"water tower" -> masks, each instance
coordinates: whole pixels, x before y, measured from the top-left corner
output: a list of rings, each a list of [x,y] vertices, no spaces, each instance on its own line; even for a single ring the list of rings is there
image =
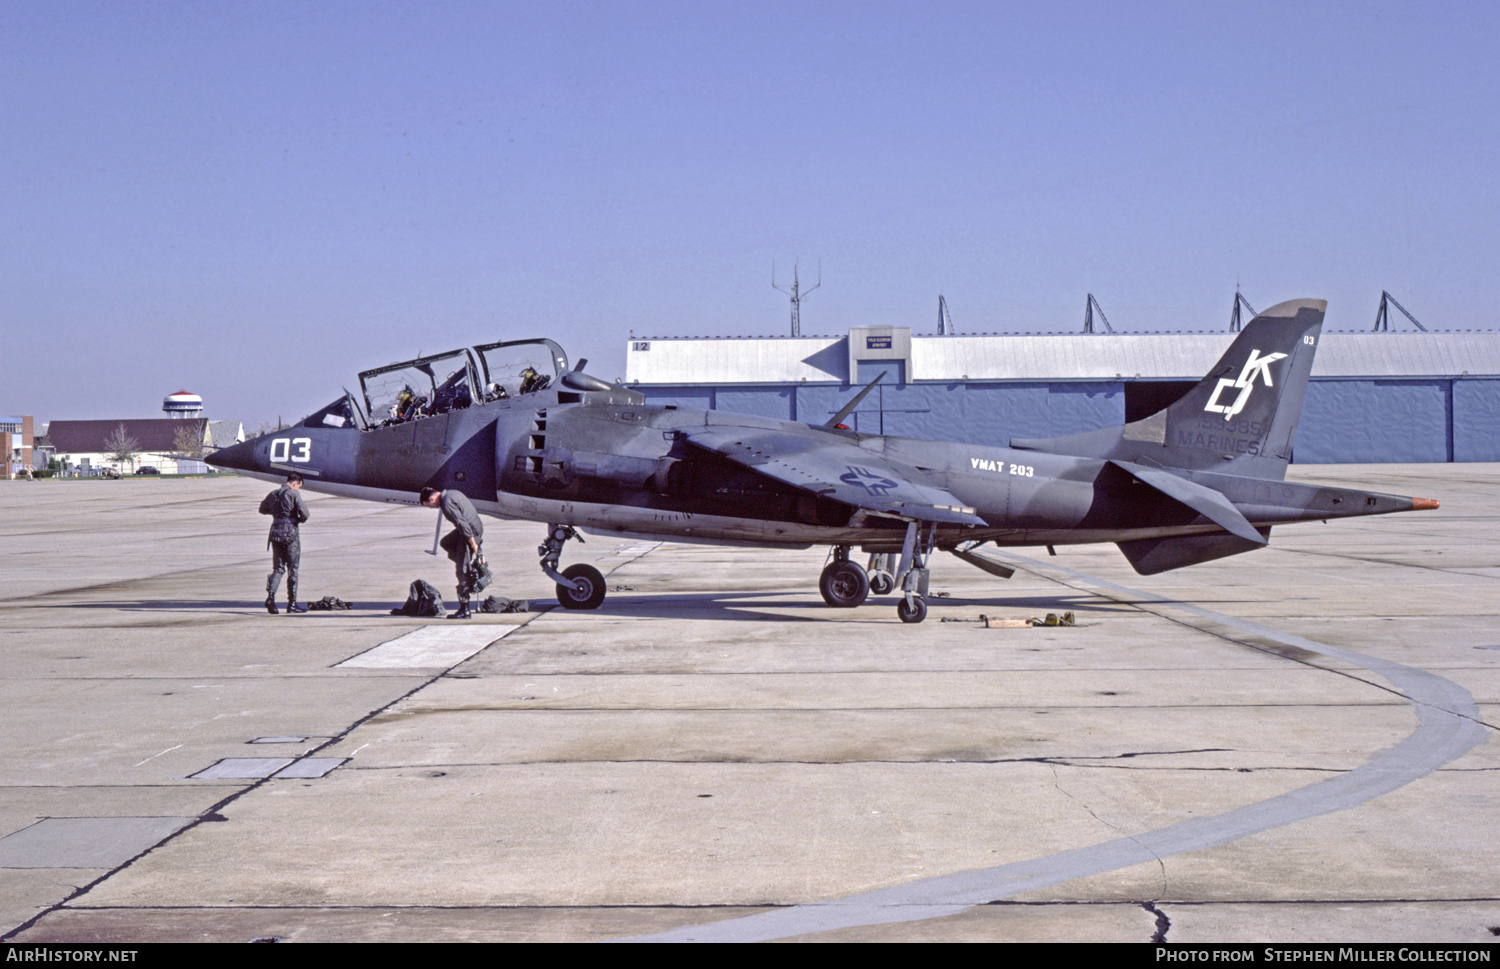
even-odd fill
[[[169,417],[177,419],[190,419],[199,417],[203,408],[202,397],[184,390],[168,395],[163,401],[163,410]]]

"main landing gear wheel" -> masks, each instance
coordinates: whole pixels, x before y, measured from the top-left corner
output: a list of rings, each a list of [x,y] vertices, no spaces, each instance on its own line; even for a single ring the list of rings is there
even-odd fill
[[[870,584],[865,569],[852,562],[846,560],[833,562],[822,571],[819,583],[820,593],[829,606],[837,608],[854,608],[864,603],[870,591]]]
[[[592,566],[580,563],[569,566],[561,574],[579,587],[574,591],[559,583],[556,587],[559,602],[564,608],[576,610],[590,610],[598,608],[602,603],[606,594],[606,587],[602,574]]]
[[[919,596],[913,596],[909,598],[904,597],[897,603],[897,613],[901,621],[905,623],[921,623],[927,616],[927,606],[924,599]]]

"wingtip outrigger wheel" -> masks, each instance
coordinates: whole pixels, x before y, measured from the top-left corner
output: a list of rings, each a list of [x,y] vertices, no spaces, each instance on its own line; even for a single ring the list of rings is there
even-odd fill
[[[597,609],[605,599],[606,587],[602,574],[594,567],[584,564],[575,564],[560,572],[558,568],[560,555],[566,541],[573,538],[583,543],[583,538],[571,525],[549,524],[547,540],[538,548],[541,570],[555,582],[559,602],[564,608],[582,610]]]

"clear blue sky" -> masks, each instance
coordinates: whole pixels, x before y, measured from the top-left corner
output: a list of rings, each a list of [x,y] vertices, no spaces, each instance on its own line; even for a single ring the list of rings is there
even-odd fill
[[[1488,3],[825,3],[0,2],[0,411],[47,419],[158,415],[162,396],[183,387],[203,395],[215,419],[294,419],[335,397],[357,370],[474,342],[548,334],[606,379],[622,375],[627,335],[785,334],[789,307],[769,281],[797,260],[824,284],[803,306],[803,333],[841,333],[851,325],[892,323],[931,332],[941,292],[961,332],[1077,330],[1090,291],[1118,329],[1224,329],[1237,279],[1257,308],[1297,296],[1329,299],[1329,329],[1367,329],[1387,288],[1432,329],[1493,328],[1500,295],[1500,5]]]

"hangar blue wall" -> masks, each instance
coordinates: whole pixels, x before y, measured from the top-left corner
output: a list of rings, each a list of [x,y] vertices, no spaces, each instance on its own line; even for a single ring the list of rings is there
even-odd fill
[[[1404,380],[1338,379],[1310,382],[1294,446],[1294,460],[1300,463],[1338,463],[1408,461],[1441,462],[1453,460],[1450,431],[1452,423],[1451,380]]]
[[[1455,416],[1452,439],[1454,461],[1500,461],[1500,379],[1459,378],[1452,381],[1452,405]]]
[[[1500,461],[1500,377],[1458,377],[1425,379],[1333,378],[1311,380],[1294,446],[1294,460],[1299,463],[1343,463]],[[1051,437],[1125,422],[1124,382],[1035,381],[1031,382],[920,383],[877,387],[846,422],[858,431],[975,444],[1003,444],[1013,437]],[[834,383],[713,388],[693,385],[635,387],[655,403],[720,410],[815,423],[825,422],[855,395],[859,388]]]

